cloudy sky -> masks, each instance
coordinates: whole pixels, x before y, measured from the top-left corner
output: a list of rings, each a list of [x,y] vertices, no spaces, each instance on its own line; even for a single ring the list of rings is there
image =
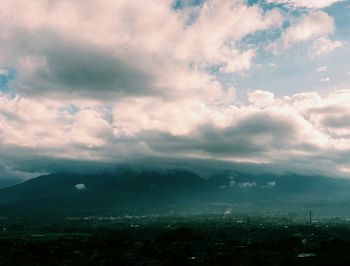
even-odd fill
[[[42,162],[91,161],[104,163],[147,158],[203,159],[281,165],[287,165],[292,168],[326,169],[335,175],[350,176],[350,2],[346,0],[161,0],[105,0],[63,1],[49,0],[28,1],[16,0],[0,0],[0,128],[0,177],[30,176],[47,170]]]

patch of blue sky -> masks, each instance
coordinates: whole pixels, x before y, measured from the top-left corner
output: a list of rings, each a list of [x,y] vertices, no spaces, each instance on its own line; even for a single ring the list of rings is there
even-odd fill
[[[265,11],[271,10],[277,7],[282,9],[286,9],[284,5],[280,4],[273,3],[269,3],[264,0],[246,0],[247,5],[249,6],[258,5]]]
[[[0,89],[2,89],[7,88],[8,80],[7,76],[3,74],[0,74]]]
[[[263,89],[272,91],[278,96],[291,95],[304,91],[323,91],[328,89],[331,83],[341,83],[350,79],[350,67],[344,58],[344,50],[349,48],[349,44],[344,44],[343,48],[338,48],[329,55],[325,55],[312,59],[309,58],[308,52],[310,48],[310,43],[304,43],[275,55],[271,51],[265,48],[272,42],[278,41],[282,31],[289,27],[292,21],[296,19],[300,16],[309,12],[307,8],[292,8],[290,5],[278,3],[268,3],[264,0],[246,0],[247,5],[259,5],[263,11],[269,11],[277,7],[288,19],[283,24],[281,28],[276,28],[258,32],[248,35],[238,43],[240,49],[243,51],[250,48],[254,48],[258,50],[252,67],[248,72],[236,74],[219,72],[222,65],[213,65],[206,68],[207,72],[217,77],[223,86],[227,88],[233,86],[237,89],[237,96],[243,98],[249,90]],[[350,5],[349,1],[343,1],[323,10],[335,19],[336,29],[332,39],[338,39],[346,43],[350,38],[350,29],[349,25],[350,17]],[[188,8],[194,10],[189,15],[187,23],[190,26],[197,18],[199,8],[206,0],[175,0],[172,7],[176,11]],[[328,66],[328,73],[317,73],[316,69],[323,65]],[[329,76],[330,82],[320,82],[321,79]]]
[[[262,10],[266,12],[276,8],[280,10],[283,13],[287,13],[294,16],[298,16],[306,11],[306,9],[304,8],[291,8],[291,6],[284,3],[278,3],[268,2],[265,0],[246,0],[246,2],[249,6],[258,5],[259,5]]]
[[[350,40],[350,1],[344,1],[335,4],[325,9],[325,10],[328,14],[334,18],[336,27],[336,30],[334,34],[334,37],[340,40],[341,40],[345,41]]]
[[[71,104],[69,104],[59,110],[62,112],[66,112],[71,115],[73,115],[79,112],[80,110],[80,109],[77,105]]]
[[[4,67],[6,68],[0,68],[0,91],[4,92],[8,92],[10,89],[10,83],[16,79],[17,73],[15,69]]]
[[[312,60],[316,65],[323,66],[327,66],[328,70],[326,75],[331,79],[329,83],[334,87],[341,89],[348,89],[348,85],[344,84],[349,84],[350,80],[350,63],[348,59],[350,56],[350,42],[345,42],[342,47],[336,49],[332,52],[330,54],[321,56]]]
[[[242,41],[239,46],[242,50],[249,48],[253,48],[257,49],[256,55],[253,61],[254,62],[250,70],[244,73],[234,74],[217,72],[216,74],[222,84],[226,87],[232,86],[236,88],[238,98],[246,98],[247,92],[259,89],[272,91],[278,96],[292,95],[304,91],[316,91],[320,93],[327,92],[335,88],[344,88],[343,84],[350,82],[350,64],[346,58],[350,58],[350,26],[349,28],[350,14],[349,1],[343,1],[324,10],[335,19],[336,26],[336,30],[330,39],[342,41],[343,47],[338,48],[331,52],[314,58],[310,58],[310,49],[312,49],[312,43],[308,42],[295,45],[286,50],[281,50],[279,54],[273,54],[266,46],[278,40],[281,33],[280,29],[263,31],[248,35]],[[306,12],[305,9],[295,10],[295,14],[290,18],[295,19],[302,14]],[[320,73],[316,71],[319,66],[327,66],[329,71]],[[285,23],[282,28],[286,29],[289,25]],[[249,1],[253,4],[262,1]],[[326,82],[321,82],[321,80],[326,80]]]
[[[300,92],[311,91],[326,92],[332,84],[340,83],[344,80],[350,77],[346,75],[346,70],[344,66],[341,70],[331,67],[333,59],[331,55],[322,56],[312,60],[307,56],[306,52],[309,47],[307,44],[301,44],[300,46],[280,54],[276,55],[269,53],[257,53],[252,66],[248,72],[231,74],[229,73],[217,73],[217,77],[226,88],[232,86],[236,88],[238,99],[244,101],[248,92],[256,90],[266,90],[271,91],[278,97],[293,95]],[[325,73],[319,73],[316,71],[319,66],[330,66],[329,72]],[[330,82],[320,82],[320,80],[327,77],[330,77]],[[342,52],[337,51],[334,53],[342,55]]]
[[[77,105],[71,104],[67,104],[67,105],[59,109],[59,113],[62,115],[57,119],[61,122],[63,122],[67,124],[72,124],[75,122],[67,116],[67,114],[73,116],[78,113],[81,109]]]
[[[112,124],[114,120],[113,115],[113,109],[114,109],[112,104],[105,104],[107,105],[103,105],[102,110],[100,110],[100,113],[104,114],[102,115],[103,119],[107,121],[108,123]]]
[[[242,39],[238,44],[238,47],[242,50],[244,50],[248,48],[261,48],[266,49],[266,46],[272,42],[276,41],[280,38],[282,31],[281,29],[276,27],[271,29],[259,31],[255,32],[256,33],[249,34]]]
[[[187,18],[185,24],[185,26],[190,26],[193,24],[194,24],[198,17],[200,9],[199,7],[206,1],[204,0],[175,0],[172,7],[175,12],[179,11],[180,12],[186,9],[187,14]]]
[[[214,76],[218,75],[219,71],[220,73],[220,68],[224,67],[223,66],[223,64],[214,64],[216,65],[207,66],[205,69],[206,72]]]
[[[205,1],[206,0],[175,0],[172,5],[172,8],[175,10],[180,10],[189,7],[194,7],[202,5]]]

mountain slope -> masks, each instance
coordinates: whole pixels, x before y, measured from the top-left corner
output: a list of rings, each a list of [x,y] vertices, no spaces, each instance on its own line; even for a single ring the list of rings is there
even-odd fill
[[[16,210],[25,211],[29,208],[28,212],[36,212],[40,211],[49,212],[86,213],[127,212],[133,209],[148,211],[158,211],[167,206],[176,204],[183,199],[191,199],[192,195],[199,195],[201,190],[206,190],[206,181],[192,173],[185,171],[151,172],[136,172],[126,171],[118,175],[113,176],[108,174],[87,176],[72,174],[52,174],[32,179],[21,184],[0,190],[0,204],[7,206],[14,206]]]
[[[229,208],[235,211],[289,210],[296,210],[306,208],[313,208],[322,211],[350,213],[346,205],[350,200],[350,181],[342,179],[336,179],[314,176],[286,175],[252,175],[235,172],[222,172],[208,179],[204,179],[189,171],[180,170],[162,171],[138,171],[125,170],[118,174],[82,175],[67,173],[57,173],[38,177],[17,185],[0,190],[0,209],[4,215],[12,213],[34,215],[38,214],[75,215],[91,214],[95,215],[114,214],[126,214],[135,213],[140,214],[168,212],[172,211],[177,212],[219,212]]]

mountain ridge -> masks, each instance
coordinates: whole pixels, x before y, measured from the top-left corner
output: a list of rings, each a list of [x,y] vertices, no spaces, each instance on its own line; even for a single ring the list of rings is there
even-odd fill
[[[187,170],[173,169],[160,171],[143,171],[125,170],[114,174],[108,173],[87,175],[71,173],[54,173],[38,177],[10,187],[0,189],[0,209],[5,216],[12,207],[14,213],[22,214],[27,213],[44,213],[62,215],[95,214],[100,215],[109,214],[142,213],[191,212],[195,211],[206,212],[223,211],[223,207],[215,207],[215,203],[237,206],[249,206],[245,209],[258,211],[263,206],[268,209],[288,209],[284,204],[312,206],[314,205],[321,209],[328,204],[339,208],[335,205],[345,205],[349,201],[350,181],[343,179],[335,179],[317,176],[304,176],[292,174],[274,175],[242,174],[238,172],[221,172],[207,179]],[[350,212],[346,207],[345,212]]]

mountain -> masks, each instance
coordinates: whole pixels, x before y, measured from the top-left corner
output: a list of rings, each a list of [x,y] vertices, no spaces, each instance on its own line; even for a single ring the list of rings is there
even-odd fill
[[[0,207],[11,206],[12,209],[22,213],[51,213],[84,214],[88,213],[93,214],[116,213],[141,212],[145,213],[150,212],[157,212],[170,206],[181,204],[184,199],[189,200],[195,195],[199,196],[201,192],[206,190],[206,181],[191,172],[178,170],[176,171],[165,171],[161,172],[147,171],[143,172],[125,171],[116,175],[105,174],[97,175],[83,175],[67,173],[57,173],[38,177],[17,185],[0,190]]]
[[[248,211],[291,211],[302,212],[308,209],[313,209],[326,214],[350,214],[350,181],[345,179],[338,179],[316,176],[306,176],[291,174],[276,175],[258,174],[251,174],[228,171],[223,171],[208,178],[203,178],[190,171],[184,170],[140,171],[132,170],[124,170],[116,174],[85,175],[69,173],[56,173],[38,177],[17,185],[0,190],[0,210],[3,215],[69,215],[102,215],[141,214],[179,212],[197,213],[212,212],[223,212],[229,210],[241,212]]]

